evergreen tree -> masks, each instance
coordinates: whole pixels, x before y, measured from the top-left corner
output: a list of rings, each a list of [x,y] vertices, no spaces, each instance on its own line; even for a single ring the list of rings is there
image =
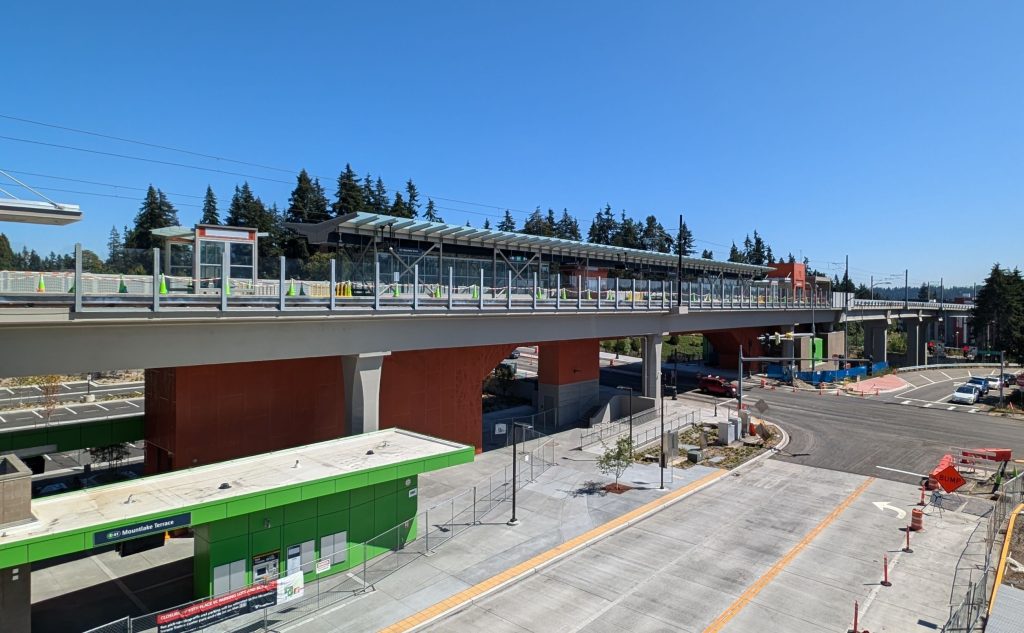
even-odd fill
[[[865,284],[861,283],[856,288],[854,293],[854,297],[858,299],[871,299],[871,291]]]
[[[360,185],[360,180],[347,162],[345,168],[338,178],[334,204],[333,202],[331,209],[335,217],[363,210],[365,205],[363,189]]]
[[[395,217],[408,218],[413,217],[411,212],[406,203],[400,191],[394,193],[395,194],[393,203],[388,213],[390,215]]]
[[[11,247],[9,240],[5,234],[0,233],[0,270],[10,270],[14,269],[15,261],[15,256]]]
[[[796,259],[792,253],[790,252],[788,255],[787,259],[787,263],[792,264],[796,263]]]
[[[670,252],[674,241],[654,215],[650,215],[646,218],[644,227],[640,237],[640,242],[643,248],[647,250],[664,253]]]
[[[713,251],[707,249],[703,249],[701,257],[704,259],[713,259]]]
[[[444,221],[442,217],[437,212],[434,201],[429,197],[425,212],[424,219],[430,222],[434,222],[443,223]],[[489,224],[485,223],[485,228],[489,228]]]
[[[611,245],[615,236],[619,230],[619,226],[611,210],[610,204],[606,204],[605,208],[597,212],[588,233],[588,242],[596,244]]]
[[[621,218],[616,231],[612,239],[612,245],[639,250],[644,250],[644,245],[641,238],[643,230],[639,222],[627,217],[624,211],[621,211]]]
[[[484,223],[482,228],[486,230],[491,230],[491,224],[489,219],[485,219]]]
[[[305,223],[316,223],[325,221],[330,217],[328,213],[328,201],[325,193],[318,180],[312,180],[304,168],[297,176],[297,183],[290,196],[288,208],[286,209],[284,218],[286,222]]]
[[[972,327],[977,334],[977,339],[982,342],[987,349],[1005,351],[1012,357],[1019,359],[1024,355],[1024,281],[1019,270],[1008,271],[995,264],[992,269],[989,276],[978,292],[973,314]]]
[[[135,218],[132,230],[125,235],[124,239],[126,248],[139,249],[148,251],[161,245],[161,241],[152,235],[152,230],[177,225],[178,221],[176,210],[161,191],[150,185],[147,191],[146,196]]]
[[[418,190],[410,177],[406,184],[406,198],[405,205],[409,213],[409,217],[418,218],[420,205]]]
[[[373,212],[379,214],[386,215],[391,212],[391,201],[382,179],[378,176],[376,180],[373,197]]]
[[[928,283],[922,283],[919,289],[917,299],[920,301],[928,301],[930,297],[930,289]]]
[[[745,258],[742,252],[738,248],[734,241],[731,246],[728,258],[728,262],[739,263],[745,263]]]
[[[775,262],[774,254],[770,246],[767,246],[766,251],[766,264],[771,264]]]
[[[562,214],[555,227],[555,234],[558,238],[580,242],[582,238],[577,220],[569,214],[568,209],[563,209]]]
[[[551,236],[553,233],[553,227],[549,225],[548,219],[542,214],[538,206],[530,215],[525,222],[521,232],[528,235],[545,236]]]
[[[373,181],[369,171],[363,179],[361,191],[362,203],[362,207],[358,210],[365,211],[370,211],[376,213],[375,192]]]
[[[106,262],[106,267],[112,271],[122,271],[124,256],[124,246],[121,235],[117,230],[116,226],[112,226],[107,243],[108,255]]]
[[[695,240],[692,232],[687,226],[684,221],[675,241],[673,239],[672,249],[672,253],[679,254],[681,244],[682,249],[682,255],[686,257],[690,256],[695,250]]]
[[[516,224],[509,210],[506,208],[503,218],[497,226],[497,231],[512,232],[516,232]]]
[[[200,224],[215,225],[220,225],[220,220],[217,207],[217,200],[211,186],[208,185],[204,198],[201,217]]]
[[[754,231],[754,237],[749,249],[746,252],[746,259],[747,263],[763,266],[768,262],[768,247],[763,239],[755,229]]]
[[[746,235],[743,243],[743,247],[741,253],[742,258],[741,263],[751,263],[751,257],[753,253],[754,245],[749,235]]]

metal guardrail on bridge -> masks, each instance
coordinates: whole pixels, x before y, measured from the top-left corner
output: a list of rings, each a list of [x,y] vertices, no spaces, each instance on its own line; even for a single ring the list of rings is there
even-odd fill
[[[479,283],[456,284],[452,267],[447,268],[447,283],[421,281],[418,265],[411,266],[413,284],[386,282],[377,263],[372,281],[340,280],[336,275],[336,260],[329,260],[329,280],[297,280],[287,276],[288,265],[283,257],[279,263],[279,279],[240,280],[219,278],[196,280],[162,273],[160,249],[153,249],[152,275],[119,275],[82,272],[82,248],[76,245],[75,272],[0,271],[0,307],[66,307],[73,312],[103,312],[119,316],[136,316],[149,312],[187,312],[193,315],[231,311],[235,315],[273,311],[362,311],[388,309],[505,311],[516,310],[549,311],[666,311],[684,308],[691,311],[720,310],[836,310],[830,293],[822,293],[813,303],[805,299],[794,300],[783,286],[740,280],[710,279],[684,282],[681,287],[673,280],[589,279],[586,287],[579,276],[574,286],[563,286],[558,274],[550,287],[540,286],[536,272],[530,280],[508,276],[504,285],[485,285],[484,269],[479,270]],[[916,309],[963,308],[957,304],[852,301],[850,307],[911,307]]]

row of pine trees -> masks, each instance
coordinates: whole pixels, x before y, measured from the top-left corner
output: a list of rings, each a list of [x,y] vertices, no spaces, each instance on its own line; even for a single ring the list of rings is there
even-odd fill
[[[208,186],[203,200],[200,223],[251,227],[268,234],[259,243],[259,260],[267,265],[280,255],[305,262],[311,257],[307,244],[285,228],[285,222],[314,223],[358,211],[438,222],[445,222],[434,200],[428,197],[424,205],[415,182],[409,179],[401,190],[390,193],[381,178],[368,173],[362,178],[347,164],[336,180],[333,196],[329,195],[319,180],[303,170],[296,176],[296,184],[283,211],[274,203],[267,204],[253,191],[248,182],[235,187],[224,213],[212,188]],[[179,225],[178,211],[163,191],[150,185],[132,225],[111,229],[107,245],[107,256],[104,261],[90,251],[87,255],[87,267],[95,272],[143,273],[148,267],[146,253],[161,243],[151,234],[154,229]],[[630,217],[624,210],[615,215],[610,204],[596,212],[586,235],[587,242],[665,253],[695,254],[694,235],[685,223],[669,231],[653,214],[641,219]],[[545,213],[538,206],[519,226],[508,209],[494,228],[498,230],[579,241],[584,238],[577,219],[565,208],[559,216],[550,207]],[[4,237],[0,242],[0,269],[56,270],[68,268],[67,256],[52,254],[45,258],[27,249],[20,253],[13,253]],[[742,250],[733,243],[729,261],[764,265],[775,261],[772,250],[755,230],[753,240],[748,235]],[[712,250],[703,250],[699,256],[709,259],[714,257]],[[481,227],[491,229],[491,222],[487,218]]]

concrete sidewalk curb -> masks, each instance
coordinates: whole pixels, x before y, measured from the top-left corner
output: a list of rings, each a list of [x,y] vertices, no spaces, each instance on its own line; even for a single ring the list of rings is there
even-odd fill
[[[571,555],[607,538],[713,485],[727,476],[773,456],[786,447],[790,440],[788,433],[777,423],[765,421],[776,427],[782,433],[782,438],[777,446],[762,453],[730,470],[722,470],[720,474],[712,473],[688,485],[694,487],[685,491],[673,498],[654,500],[648,504],[655,504],[631,518],[536,564],[503,579],[509,571],[495,575],[491,580],[498,580],[494,585],[465,600],[459,601],[451,597],[380,630],[390,633],[418,631],[478,603],[479,601],[539,572]],[[427,614],[426,620],[407,624],[402,623],[420,614]],[[523,562],[528,563],[535,558],[544,557],[546,553],[542,553]],[[713,479],[705,480],[716,474]],[[616,518],[607,523],[616,522]],[[596,526],[595,531],[603,526]]]

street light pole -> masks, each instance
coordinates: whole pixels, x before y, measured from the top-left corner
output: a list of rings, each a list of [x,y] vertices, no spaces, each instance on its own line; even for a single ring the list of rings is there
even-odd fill
[[[660,485],[659,490],[664,490],[664,473],[666,464],[665,445],[665,409],[664,392],[661,395],[661,443],[660,472]]]
[[[1005,379],[1004,381],[1005,365],[1005,351],[1001,349],[1000,354],[1000,372],[999,376],[1000,394],[1000,408],[1005,407],[1004,398],[1004,387]]]
[[[533,426],[516,422],[512,422],[513,446],[512,491],[512,512],[510,520],[506,524],[510,526],[516,526],[520,523],[516,515],[516,500],[517,464],[518,460],[517,445],[517,428],[523,428],[524,431]]]

